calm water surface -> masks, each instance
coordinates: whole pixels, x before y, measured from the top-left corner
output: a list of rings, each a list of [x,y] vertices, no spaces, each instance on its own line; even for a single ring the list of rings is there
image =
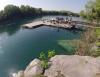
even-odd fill
[[[59,31],[59,33],[57,28],[47,27],[45,26],[33,29],[22,29],[20,26],[24,23],[18,22],[13,23],[15,24],[8,25],[5,27],[0,27],[0,77],[9,77],[10,74],[19,70],[24,69],[25,69],[25,68],[31,60],[37,57],[38,57],[39,53],[42,51],[47,52],[47,50],[55,50],[57,54],[69,54],[64,49],[59,46],[57,41],[60,40],[66,40],[75,39],[79,39],[80,37],[81,32],[80,31],[76,31],[72,30],[74,31],[60,29]]]

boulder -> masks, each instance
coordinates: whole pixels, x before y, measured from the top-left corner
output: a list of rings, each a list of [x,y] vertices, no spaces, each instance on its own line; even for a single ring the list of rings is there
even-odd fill
[[[62,75],[62,77],[100,77],[100,57],[96,58],[91,57],[87,56],[83,56],[73,55],[57,55],[52,58],[50,60],[52,64],[50,68],[46,70],[45,69],[45,74],[43,75],[50,77],[59,77],[58,74]]]
[[[34,77],[34,76],[42,73],[43,71],[42,72],[43,69],[40,64],[41,64],[41,61],[38,59],[34,59],[27,67],[24,72],[24,77]]]
[[[19,71],[18,73],[14,73],[13,72],[12,77],[24,77],[24,71]]]
[[[95,57],[86,56],[70,55],[57,55],[51,58],[49,63],[51,66],[47,69],[45,70],[44,75],[47,77],[100,77],[100,57],[94,58]],[[12,75],[15,77],[34,77],[41,74],[42,72],[43,74],[43,69],[40,64],[41,64],[41,61],[39,59],[35,59],[26,67],[25,71],[20,71],[16,74]]]

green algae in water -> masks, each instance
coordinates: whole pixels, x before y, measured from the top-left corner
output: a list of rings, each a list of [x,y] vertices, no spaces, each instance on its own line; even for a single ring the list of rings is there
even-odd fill
[[[68,54],[75,54],[75,50],[76,50],[78,46],[79,40],[58,40],[58,45],[61,46],[64,50],[68,52]]]

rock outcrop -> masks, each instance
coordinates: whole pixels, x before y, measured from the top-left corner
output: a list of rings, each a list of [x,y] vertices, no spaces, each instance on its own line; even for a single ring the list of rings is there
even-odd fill
[[[60,75],[63,75],[60,77],[100,77],[100,57],[96,58],[91,57],[87,56],[70,55],[69,55],[58,55],[54,56],[54,57],[50,59],[51,65],[47,70],[46,68],[44,75],[48,77],[57,77],[58,74],[61,73]],[[42,72],[43,68],[41,68],[40,63],[41,61],[37,59],[34,59],[27,67],[25,70],[26,71],[21,71],[15,76],[18,77],[33,77],[37,74],[41,74],[43,71]]]
[[[24,72],[24,77],[34,77],[36,75],[41,74],[43,70],[40,64],[41,64],[41,61],[38,59],[34,59],[27,67]]]
[[[15,75],[14,77],[33,77],[42,73],[43,71],[43,69],[40,64],[41,64],[41,61],[39,59],[35,59],[26,67],[25,71],[20,71],[16,74]]]
[[[75,55],[73,56],[59,55],[61,56],[57,55],[55,57],[51,58],[50,62],[51,61],[52,62],[52,66],[48,69],[45,71],[45,75],[49,77],[56,77],[57,75],[57,71],[61,71],[61,75],[62,73],[65,77],[100,77],[100,56],[99,58],[95,58],[87,56],[79,56]],[[98,73],[98,76],[97,75]]]
[[[16,74],[13,74],[13,77],[24,77],[24,71],[20,71]]]

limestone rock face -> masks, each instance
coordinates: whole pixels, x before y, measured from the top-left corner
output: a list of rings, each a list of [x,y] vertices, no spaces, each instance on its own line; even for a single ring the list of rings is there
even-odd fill
[[[41,61],[38,59],[34,59],[27,67],[24,72],[24,77],[33,77],[38,74],[41,74],[43,69],[41,68],[40,63]]]
[[[100,57],[95,58],[87,56],[70,55],[69,55],[57,55],[53,57],[50,59],[50,64],[51,66],[47,69],[45,71],[44,75],[48,77],[100,77]],[[16,74],[14,74],[14,77],[35,77],[35,75],[39,75],[39,74],[43,73],[43,67],[42,69],[40,65],[41,61],[38,59],[34,59],[27,67],[25,70],[26,71],[20,71]]]
[[[57,77],[57,73],[58,75],[57,71],[60,71],[61,73],[62,75],[63,73],[64,77],[100,77],[100,57],[96,58],[91,57],[87,56],[82,56],[74,55],[70,56],[72,55],[67,56],[69,55],[56,55],[56,56],[50,59],[50,60],[52,64],[50,68],[46,70],[44,75],[50,77]]]
[[[41,61],[39,59],[35,59],[26,67],[25,71],[19,71],[19,72],[14,74],[13,77],[34,77],[36,75],[41,74],[43,69],[41,68],[40,63]]]
[[[20,71],[17,73],[13,74],[13,77],[24,77],[24,71]]]

